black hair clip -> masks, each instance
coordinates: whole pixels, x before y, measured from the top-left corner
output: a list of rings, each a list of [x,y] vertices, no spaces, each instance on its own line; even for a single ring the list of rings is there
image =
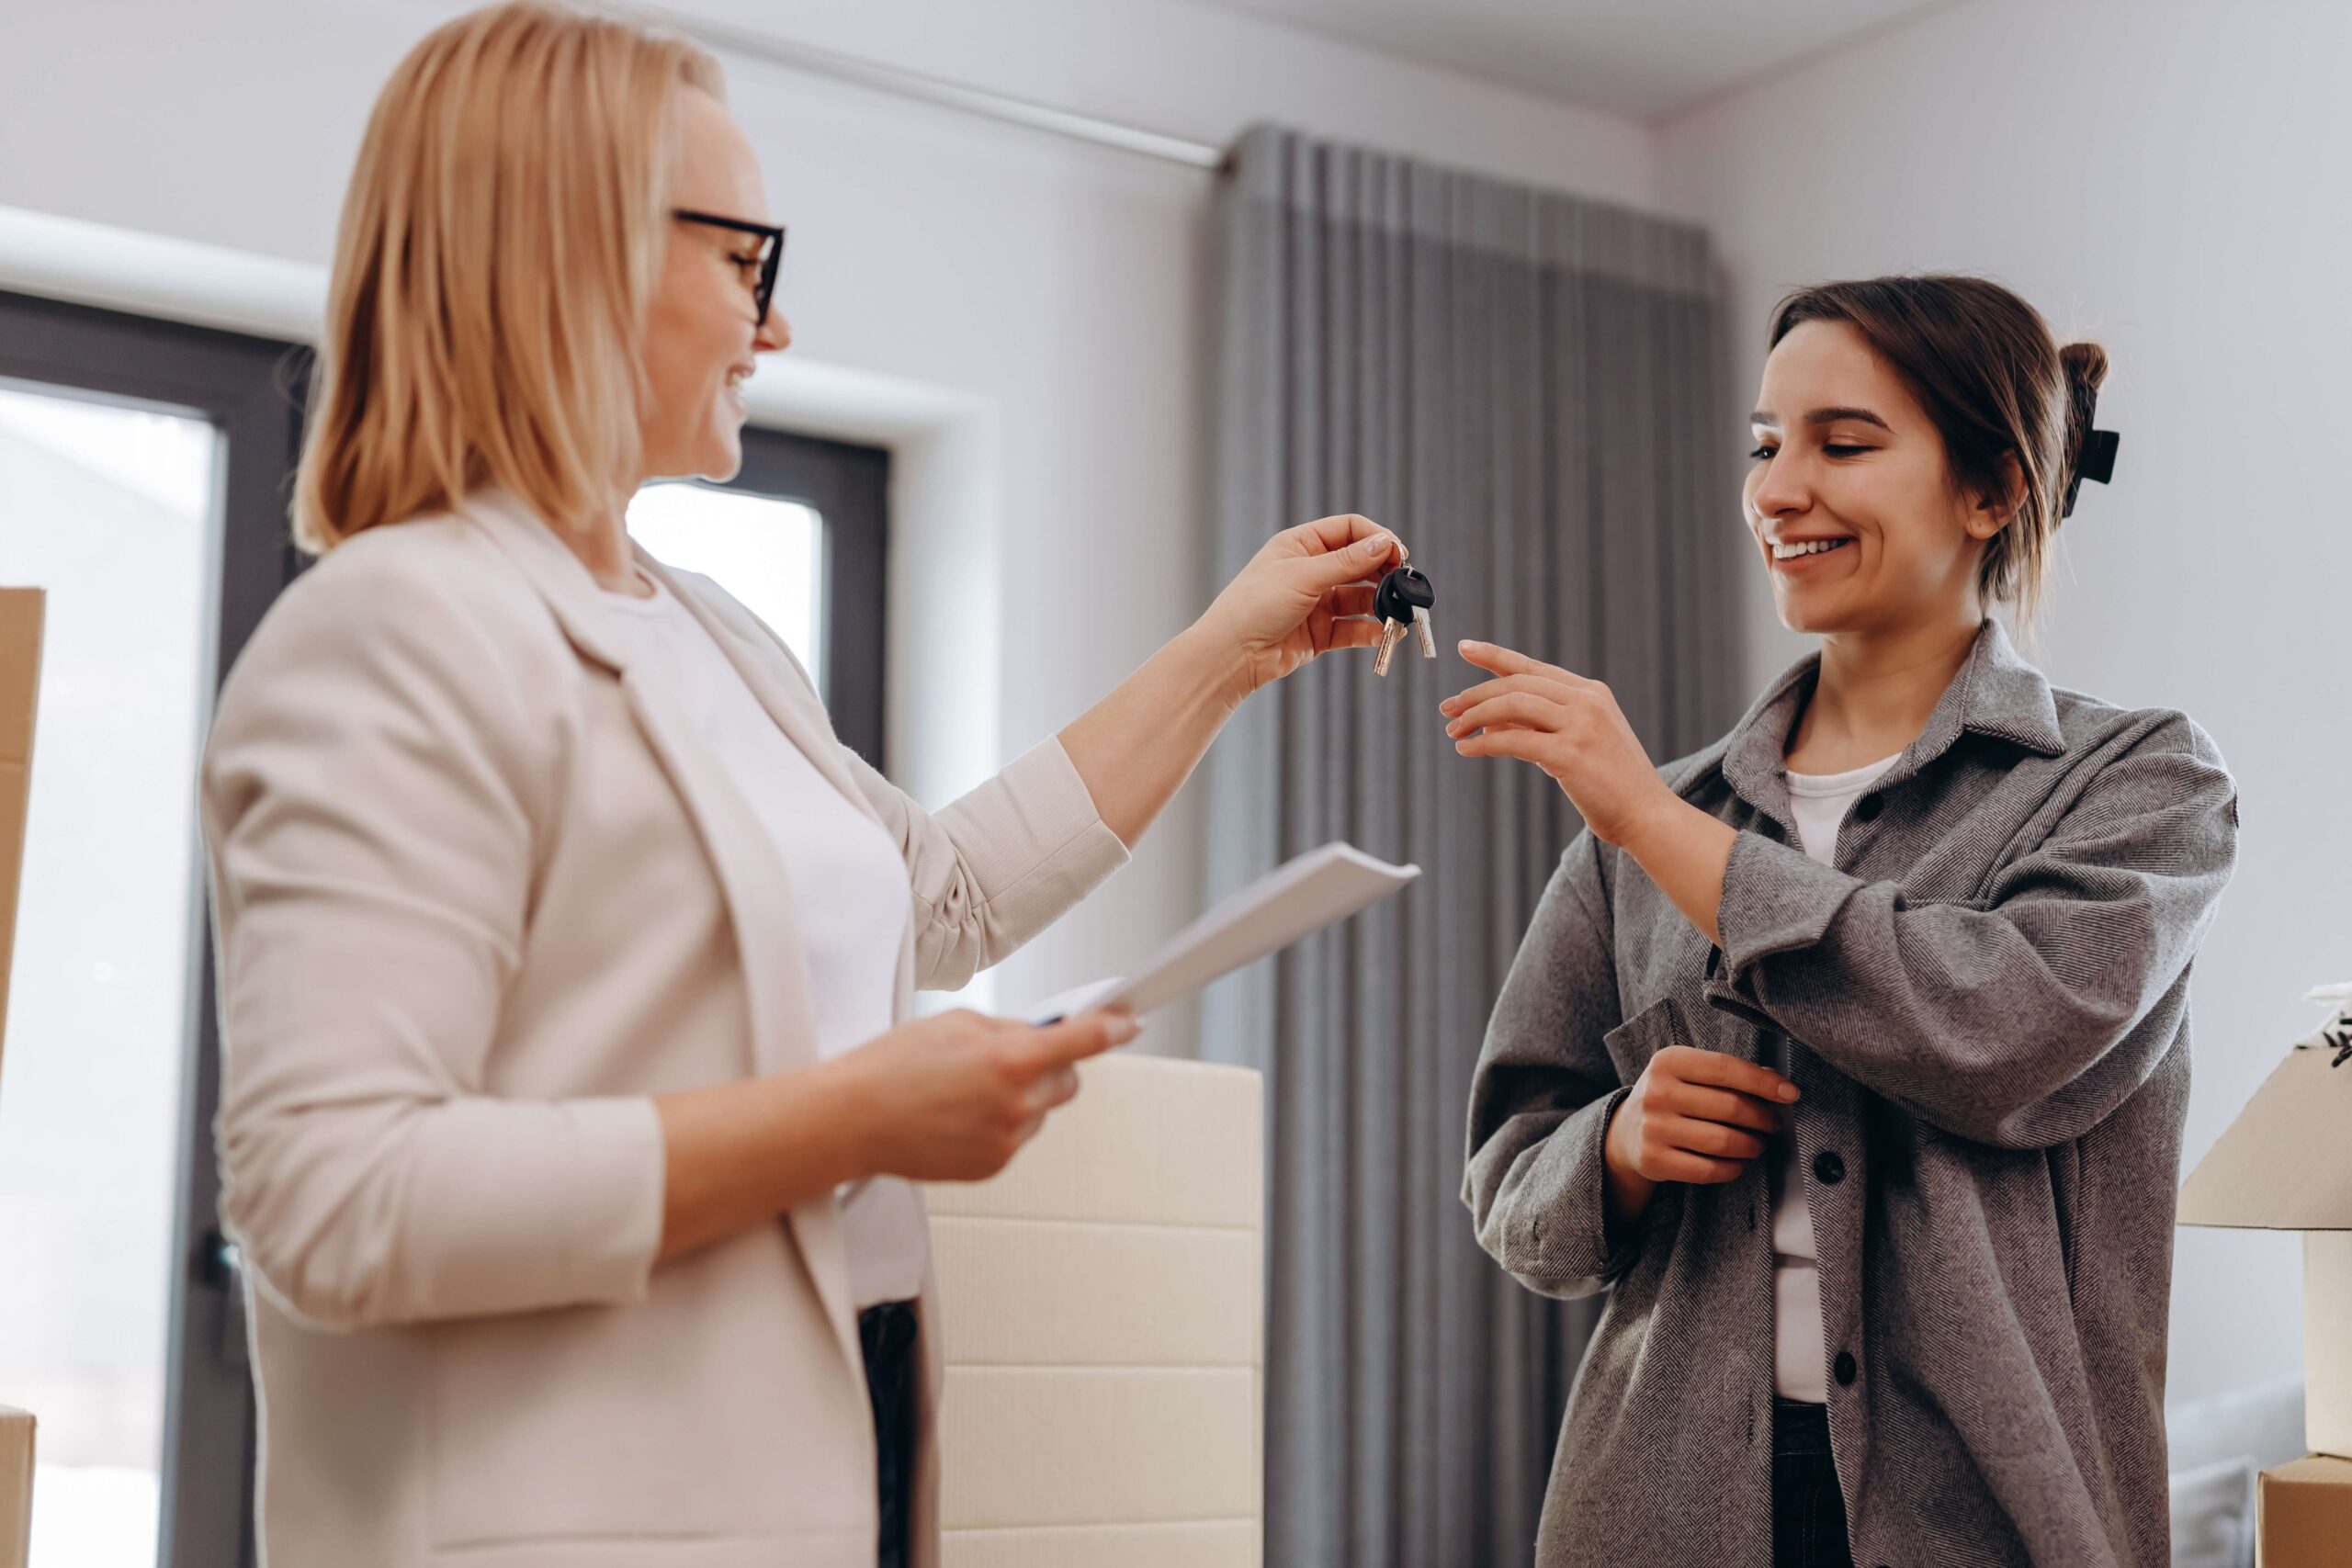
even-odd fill
[[[2319,1032],[2318,1038],[2324,1048],[2335,1050],[2335,1055],[2330,1064],[2331,1068],[2341,1068],[2352,1056],[2352,1011],[2340,1011],[2333,1021]]]
[[[2111,482],[2120,440],[2119,432],[2094,429],[2087,432],[2064,500],[2062,517],[2070,516],[2075,508],[2081,485],[2086,479],[2104,484]]]

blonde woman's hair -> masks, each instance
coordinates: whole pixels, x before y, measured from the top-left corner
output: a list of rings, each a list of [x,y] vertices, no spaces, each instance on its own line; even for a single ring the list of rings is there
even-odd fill
[[[368,528],[446,508],[484,484],[508,488],[560,525],[579,525],[636,474],[642,384],[639,334],[666,235],[669,173],[682,85],[722,96],[723,76],[713,56],[684,39],[539,3],[479,9],[437,28],[403,59],[375,104],[344,206],[293,509],[297,542],[321,553]]]

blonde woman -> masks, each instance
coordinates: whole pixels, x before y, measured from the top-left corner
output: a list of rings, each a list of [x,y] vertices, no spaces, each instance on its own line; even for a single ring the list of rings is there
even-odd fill
[[[679,39],[523,5],[471,13],[432,33],[394,73],[370,120],[343,216],[296,527],[322,560],[285,592],[222,693],[203,778],[227,1058],[220,1130],[226,1220],[249,1265],[262,1429],[263,1551],[277,1565],[856,1565],[934,1562],[936,1348],[918,1182],[987,1177],[1076,1089],[1073,1062],[1132,1037],[1133,1021],[1096,1013],[1043,1031],[966,1012],[908,1022],[911,989],[956,987],[1050,923],[1121,863],[1244,695],[1329,649],[1370,642],[1369,586],[1402,547],[1357,516],[1281,533],[1198,620],[1094,708],[953,807],[929,816],[836,742],[817,694],[784,646],[719,589],[631,547],[623,509],[649,476],[730,474],[738,465],[742,379],[790,334],[770,305],[778,247],[752,149],[726,111],[715,62]]]

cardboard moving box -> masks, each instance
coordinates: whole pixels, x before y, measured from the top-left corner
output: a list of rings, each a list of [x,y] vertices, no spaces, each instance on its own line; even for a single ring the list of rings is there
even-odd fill
[[[37,702],[45,600],[40,589],[0,589],[0,1065],[4,1065],[8,986],[29,793],[33,726]],[[34,1419],[28,1414],[0,1406],[0,1568],[25,1568],[28,1551],[34,1465]]]
[[[0,1406],[0,1568],[26,1568],[28,1549],[34,1472],[35,1422],[31,1415]]]
[[[2305,1249],[2304,1324],[2307,1446],[2315,1453],[2352,1460],[2352,1007],[2340,1007],[2328,1025],[2293,1048],[2192,1172],[2181,1189],[2177,1219],[2181,1224],[2302,1231]],[[2332,1002],[2352,999],[2340,990],[2323,993]]]
[[[927,1189],[942,1311],[938,1336],[947,1375],[940,1436],[944,1568],[1262,1568],[1263,1089],[1256,1072],[1195,1062],[1114,1054],[1081,1065],[1082,1089],[992,1181]]]
[[[8,982],[29,794],[34,717],[37,705],[45,595],[40,589],[0,588],[0,1062],[5,1060]]]
[[[2257,1483],[2257,1568],[2340,1568],[2352,1559],[2352,1461],[2329,1456],[2310,1456],[2262,1472]]]

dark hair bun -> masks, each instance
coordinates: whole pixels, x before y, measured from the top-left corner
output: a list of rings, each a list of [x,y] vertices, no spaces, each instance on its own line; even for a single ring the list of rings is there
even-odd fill
[[[2110,361],[2105,349],[2096,343],[2079,342],[2064,345],[2058,353],[2068,396],[2068,406],[2065,436],[2065,474],[2070,494],[2093,422],[2097,395],[2109,372]]]
[[[2100,344],[2088,342],[2078,342],[2064,345],[2059,351],[2062,368],[2071,389],[2095,392],[2101,388],[2109,373],[2110,361],[2106,351]]]

